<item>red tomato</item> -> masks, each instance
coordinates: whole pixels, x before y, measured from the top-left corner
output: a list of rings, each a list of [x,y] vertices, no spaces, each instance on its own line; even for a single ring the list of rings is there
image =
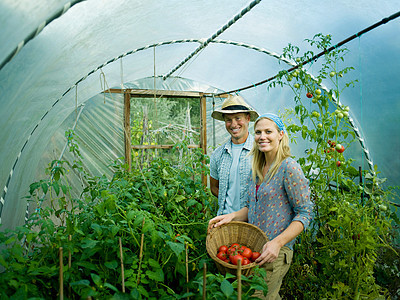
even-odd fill
[[[225,252],[226,254],[226,252],[228,249],[229,248],[225,245],[223,245],[219,247],[218,252]]]
[[[240,245],[237,243],[234,243],[230,246],[235,248],[238,249],[240,248]]]
[[[220,259],[225,261],[228,257],[226,253],[224,252],[218,252],[217,257]]]
[[[343,153],[345,149],[343,145],[339,144],[337,144],[335,148],[337,152],[342,153]]]
[[[243,256],[239,254],[235,254],[237,255],[230,255],[229,258],[232,264],[237,265],[238,263],[239,258],[243,263]]]
[[[231,247],[228,248],[226,252],[228,255],[232,255],[236,254],[237,250],[236,248],[231,246]]]
[[[251,259],[253,262],[262,254],[259,252],[253,252],[252,255]]]
[[[312,98],[313,96],[313,94],[309,92],[305,95],[309,98]]]
[[[252,262],[246,257],[244,257],[242,263],[243,266],[246,265],[250,264]]]
[[[336,163],[337,167],[340,167],[341,165],[341,161],[337,161]]]
[[[247,247],[246,246],[242,253],[243,256],[249,259],[251,258],[253,253],[251,249]]]
[[[244,249],[247,247],[243,245],[238,248],[238,253],[242,254],[244,250]]]

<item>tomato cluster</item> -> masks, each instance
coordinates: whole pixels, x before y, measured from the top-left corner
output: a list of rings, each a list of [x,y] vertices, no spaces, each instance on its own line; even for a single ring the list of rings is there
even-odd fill
[[[336,144],[336,142],[329,140],[328,141],[328,145],[331,147],[325,150],[326,153],[334,152],[335,150],[339,153],[343,153],[345,149],[343,145],[339,144]]]
[[[253,251],[248,247],[241,245],[237,243],[234,243],[229,246],[225,245],[223,245],[219,247],[217,257],[222,260],[226,262],[231,264],[236,265],[238,264],[238,260],[241,260],[241,265],[246,265],[250,263],[255,261],[260,255],[260,253],[255,251]]]

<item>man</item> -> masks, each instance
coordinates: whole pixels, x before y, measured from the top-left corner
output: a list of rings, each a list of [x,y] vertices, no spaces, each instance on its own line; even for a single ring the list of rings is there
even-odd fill
[[[240,210],[245,205],[246,189],[246,181],[251,169],[251,163],[248,154],[252,147],[254,139],[249,133],[248,129],[250,121],[254,121],[258,117],[258,113],[246,103],[242,97],[229,95],[227,99],[223,102],[221,109],[213,112],[211,116],[215,119],[225,122],[226,129],[231,136],[227,142],[219,147],[211,154],[210,169],[210,187],[212,194],[218,197],[218,210],[217,215],[225,214]]]

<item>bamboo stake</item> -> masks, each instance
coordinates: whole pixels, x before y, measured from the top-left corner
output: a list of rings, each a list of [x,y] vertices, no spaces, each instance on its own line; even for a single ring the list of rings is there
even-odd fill
[[[61,246],[59,249],[59,299],[62,300],[64,299],[63,290],[63,249]]]
[[[139,265],[137,281],[137,285],[139,285],[140,281],[141,264],[142,260],[143,250],[144,237],[144,233],[142,233],[141,238],[140,250],[139,259]],[[142,232],[143,230],[143,229],[145,222],[145,216],[143,219],[142,228]]]
[[[70,271],[72,264],[72,256],[70,248],[68,251],[68,268]],[[71,291],[71,287],[72,286],[68,285],[68,294],[70,298],[72,293]],[[72,237],[73,236],[69,235],[68,239],[71,243],[72,238]]]
[[[121,275],[122,279],[121,277],[122,283],[122,292],[125,293],[125,289],[124,276],[124,266],[123,259],[122,244],[121,237],[119,237],[119,242],[120,254],[121,270]]]
[[[238,283],[237,292],[238,294],[237,299],[240,300],[241,300],[242,289],[241,282],[241,259],[238,260],[237,277]]]
[[[186,267],[186,279],[187,289],[187,293],[189,293],[189,286],[188,288],[189,280],[189,276],[188,259],[188,244],[189,243],[185,242],[185,247],[186,257],[185,261]],[[186,298],[189,299],[189,297]]]
[[[203,300],[206,300],[206,277],[207,269],[207,265],[204,261],[203,268]]]
[[[70,248],[68,251],[68,265],[69,269],[71,268],[72,264],[72,258]],[[71,243],[72,237],[70,234],[68,238]]]

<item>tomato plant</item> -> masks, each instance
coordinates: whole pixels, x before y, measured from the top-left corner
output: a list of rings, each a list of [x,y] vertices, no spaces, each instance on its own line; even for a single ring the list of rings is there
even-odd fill
[[[216,212],[216,200],[202,184],[200,174],[208,169],[201,165],[208,160],[201,152],[190,150],[182,144],[184,158],[179,166],[161,158],[155,159],[146,167],[128,172],[126,166],[116,162],[110,165],[115,170],[112,177],[94,177],[86,172],[80,159],[79,149],[68,133],[70,148],[78,159],[74,162],[58,161],[51,162],[47,171],[49,178],[30,184],[30,202],[38,208],[30,217],[26,225],[9,232],[0,232],[0,243],[8,246],[0,248],[0,299],[54,299],[59,297],[59,248],[63,247],[64,275],[64,295],[71,299],[85,298],[108,299],[116,298],[143,299],[179,299],[198,296],[199,276],[203,276],[203,264],[207,263],[207,279],[218,273],[214,262],[208,257],[205,244],[208,221]],[[76,198],[72,195],[66,174],[79,173],[87,184]],[[234,281],[228,282],[230,278],[222,277],[217,286],[209,280],[210,291],[217,288],[226,292],[235,286]],[[250,297],[254,290],[251,283],[263,284],[256,278],[246,278],[250,284],[245,289],[244,297]],[[120,250],[123,254],[125,294],[122,291],[122,277]],[[41,205],[45,198],[50,205]]]
[[[280,72],[278,77],[268,88],[287,86],[293,91],[295,108],[285,112],[285,118],[292,120],[287,127],[289,135],[293,140],[299,135],[305,142],[307,149],[305,157],[298,157],[298,161],[310,183],[312,198],[315,203],[315,216],[310,229],[302,233],[295,247],[294,261],[284,281],[282,297],[305,299],[373,299],[384,297],[386,291],[376,280],[373,272],[378,251],[385,247],[393,249],[393,227],[400,223],[392,210],[379,210],[379,205],[389,206],[396,196],[391,189],[384,189],[381,184],[385,179],[379,178],[377,169],[361,171],[353,164],[355,160],[348,156],[350,151],[346,151],[354,142],[356,137],[348,118],[350,107],[341,105],[341,96],[344,89],[354,87],[358,80],[341,83],[354,68],[344,66],[344,59],[348,50],[343,47],[339,47],[325,53],[318,60],[318,64],[313,63],[313,76],[309,75],[304,65],[299,67],[297,76],[284,71]],[[332,46],[332,37],[328,35],[316,34],[313,39],[305,40],[318,51],[324,51]],[[291,44],[283,50],[283,56],[289,59],[299,57],[300,49]],[[314,56],[313,51],[306,51],[300,61],[306,61]],[[308,96],[304,97],[304,91],[315,91],[315,97],[310,102]],[[291,81],[286,79],[292,75]]]

